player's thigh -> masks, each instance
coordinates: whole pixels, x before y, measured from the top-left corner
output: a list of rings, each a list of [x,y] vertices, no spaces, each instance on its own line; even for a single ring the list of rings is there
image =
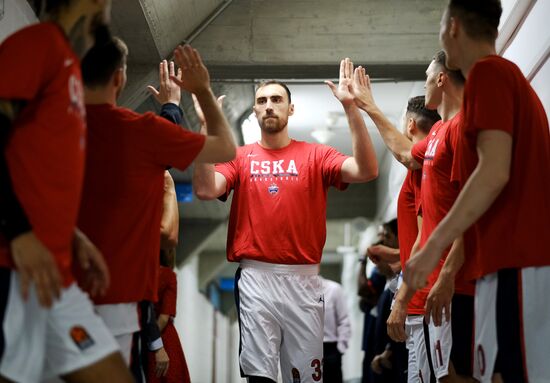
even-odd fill
[[[63,290],[60,300],[53,306],[48,315],[46,338],[46,363],[43,378],[47,379],[57,376],[64,376],[95,365],[114,354],[119,354],[118,344],[100,317],[94,312],[92,303],[86,295],[74,284]],[[127,372],[126,366],[122,365],[120,369]]]
[[[66,382],[73,383],[94,383],[101,382],[134,383],[134,379],[129,371],[121,354],[117,352],[115,352],[92,364],[77,371],[63,375],[62,377]]]
[[[1,333],[0,352],[0,374],[6,381],[28,381],[33,382],[39,380],[43,370],[46,348],[46,338],[48,311],[40,306],[34,289],[31,285],[27,299],[23,299],[20,289],[20,280],[17,272],[6,268],[0,268],[0,329]]]

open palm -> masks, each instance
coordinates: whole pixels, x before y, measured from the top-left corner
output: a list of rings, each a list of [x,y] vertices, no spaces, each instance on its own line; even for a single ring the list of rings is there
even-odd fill
[[[350,105],[354,103],[354,98],[352,89],[353,81],[353,62],[348,58],[344,58],[346,59],[341,60],[340,67],[339,80],[338,87],[330,81],[324,81],[331,89],[334,95],[342,104],[346,105]]]

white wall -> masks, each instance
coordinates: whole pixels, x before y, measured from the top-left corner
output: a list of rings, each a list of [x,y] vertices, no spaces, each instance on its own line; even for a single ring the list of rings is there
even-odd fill
[[[4,0],[4,15],[0,22],[0,42],[15,31],[26,25],[38,21],[31,8],[25,0]]]

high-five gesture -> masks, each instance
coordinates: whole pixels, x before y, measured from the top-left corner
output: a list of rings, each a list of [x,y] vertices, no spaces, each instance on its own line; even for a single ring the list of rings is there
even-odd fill
[[[346,59],[341,60],[340,67],[339,79],[339,83],[337,87],[333,82],[327,80],[325,82],[331,89],[335,97],[344,105],[349,105],[353,104],[354,100],[353,92],[352,88],[353,76],[353,62],[348,58],[344,58]]]
[[[159,81],[160,85],[158,90],[152,86],[148,86],[149,91],[160,104],[172,103],[176,105],[179,105],[181,98],[181,89],[178,83],[177,83],[172,79],[174,78],[181,81],[182,75],[181,67],[176,73],[175,66],[173,61],[167,62],[167,60],[162,60],[159,66]]]
[[[203,63],[198,51],[189,45],[179,46],[174,50],[174,58],[182,73],[180,78],[173,76],[172,80],[182,88],[191,93],[198,94],[210,88],[210,77],[207,69]]]
[[[372,94],[370,77],[366,73],[365,68],[361,67],[356,68],[354,74],[352,87],[356,105],[367,112],[371,110],[376,107],[376,105]]]

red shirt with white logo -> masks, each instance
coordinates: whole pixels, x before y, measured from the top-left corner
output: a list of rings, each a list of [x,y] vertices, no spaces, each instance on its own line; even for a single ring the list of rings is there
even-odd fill
[[[397,207],[400,259],[402,270],[405,270],[406,261],[410,258],[412,248],[418,235],[418,227],[417,216],[420,210],[421,190],[421,178],[422,174],[421,170],[410,171],[409,169],[399,194]],[[408,305],[407,312],[410,315],[423,314],[425,302],[429,291],[428,289],[421,289],[416,291]]]
[[[281,149],[272,150],[263,148],[257,143],[238,148],[236,160],[216,165],[216,171],[224,175],[227,181],[226,194],[219,198],[225,200],[233,189],[234,191],[230,215],[227,245],[227,254],[229,262],[248,259],[281,264],[319,264],[326,237],[326,202],[329,185],[342,190],[348,186],[341,179],[341,169],[343,161],[348,157],[327,146],[292,140],[289,145]]]
[[[78,223],[80,228],[103,253],[111,274],[111,284],[105,296],[93,298],[95,304],[104,304],[134,302],[142,300],[156,301],[157,296],[161,221],[164,187],[164,172],[169,165],[183,170],[188,167],[202,149],[205,141],[205,136],[188,131],[152,113],[139,114],[127,109],[107,104],[96,105],[87,105],[88,117],[88,148],[82,202]]]
[[[5,149],[5,153],[14,191],[25,213],[36,236],[53,253],[66,287],[73,281],[71,270],[72,244],[80,201],[84,167],[85,145],[85,112],[79,59],[75,56],[67,39],[60,27],[52,23],[40,23],[25,28],[8,37],[0,47],[0,99],[25,102],[14,123],[12,135]],[[0,266],[13,267],[6,238],[0,237]]]
[[[469,256],[465,265],[468,278],[476,279],[504,268],[516,268],[537,267],[550,265],[550,256],[547,250],[550,231],[550,133],[547,115],[539,98],[516,64],[497,56],[489,56],[478,61],[470,71],[465,88],[463,108],[464,118],[455,162],[453,166],[453,175],[463,186],[477,165],[477,138],[479,133],[485,130],[497,130],[505,132],[512,137],[513,142],[509,181],[491,206],[466,233],[465,240]]]
[[[455,201],[459,193],[459,184],[451,180],[451,174],[456,146],[458,141],[460,125],[462,121],[462,113],[457,113],[453,118],[445,122],[441,121],[436,122],[425,139],[413,146],[412,154],[416,161],[422,164],[422,190],[421,195],[423,219],[422,223],[420,248],[422,248],[441,220],[445,217]],[[475,286],[464,278],[464,273],[461,268],[455,279],[455,292],[459,294],[474,295]],[[437,279],[450,249],[445,251],[438,268],[430,275],[428,286],[433,286]]]

